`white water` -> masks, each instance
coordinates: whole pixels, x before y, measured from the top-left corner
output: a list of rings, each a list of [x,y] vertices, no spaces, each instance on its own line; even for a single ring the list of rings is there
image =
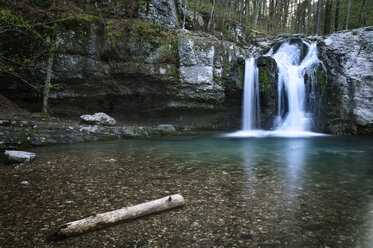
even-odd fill
[[[258,86],[259,78],[258,69],[255,63],[255,58],[250,58],[245,60],[245,66],[244,89],[243,103],[242,126],[242,130],[253,130],[259,121],[260,108],[259,97],[259,84]]]
[[[306,72],[316,63],[321,63],[318,57],[318,53],[316,44],[306,44],[308,47],[308,52],[304,59],[299,63],[301,50],[297,44],[291,44],[284,42],[274,54],[272,49],[265,55],[273,57],[276,60],[279,72],[278,77],[278,108],[272,131],[259,130],[255,124],[259,123],[259,115],[260,107],[259,103],[258,68],[256,67],[254,58],[245,60],[245,79],[244,90],[243,121],[242,130],[228,135],[231,137],[253,137],[274,136],[289,137],[312,136],[318,136],[323,134],[311,132],[312,114],[305,111],[306,97],[306,93],[304,77]],[[282,102],[287,102],[288,111],[284,117],[283,114],[286,106],[282,106]],[[286,93],[287,101],[284,101],[282,92],[284,89]]]

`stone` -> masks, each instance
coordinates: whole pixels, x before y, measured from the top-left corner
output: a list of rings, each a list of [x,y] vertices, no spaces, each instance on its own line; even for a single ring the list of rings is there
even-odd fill
[[[170,30],[170,25],[161,24],[153,25],[140,20],[135,14],[133,29],[128,30],[126,22],[120,19],[111,20],[105,27],[94,20],[78,18],[59,23],[58,34],[60,42],[54,64],[55,83],[59,85],[59,89],[50,91],[49,109],[54,115],[64,118],[78,118],[83,113],[94,113],[98,111],[113,114],[118,118],[131,122],[137,122],[144,118],[150,122],[168,122],[182,120],[179,124],[193,126],[199,122],[207,123],[204,119],[207,111],[213,116],[221,116],[223,109],[225,117],[227,112],[233,112],[238,122],[240,118],[239,110],[240,88],[235,96],[225,93],[236,84],[226,83],[226,75],[236,63],[238,58],[246,58],[250,51],[226,40],[219,40],[206,32]],[[30,92],[23,84],[17,84],[9,82],[0,86],[1,92],[6,95],[12,94],[13,99],[32,112],[39,110],[40,99],[34,94],[14,94],[14,87]],[[156,3],[169,5],[176,1],[151,1],[149,1],[150,13],[154,7],[159,11],[162,7],[155,7]],[[48,140],[30,138],[34,144],[45,144]],[[189,117],[193,111],[193,122]],[[46,75],[40,74],[40,81]]]
[[[174,0],[151,0],[144,3],[140,5],[139,10],[139,17],[141,20],[155,24],[161,24],[166,26],[170,28],[177,28],[179,25],[176,6]]]
[[[173,125],[169,124],[161,124],[157,126],[156,129],[157,130],[165,130],[172,131],[176,131],[176,129]]]
[[[9,163],[28,163],[32,160],[35,159],[36,155],[35,153],[28,152],[22,151],[10,150],[6,150],[4,154],[6,158]]]
[[[24,186],[28,186],[29,184],[29,182],[27,181],[21,181],[20,184]]]
[[[278,77],[278,70],[276,61],[272,57],[266,56],[261,56],[256,59],[257,66],[259,71],[259,91],[261,104],[260,109],[260,127],[267,130],[273,127],[274,119],[277,114],[278,104],[278,83],[277,85]]]
[[[320,117],[319,121],[323,126],[326,131],[337,134],[373,134],[373,35],[373,27],[366,27],[357,29],[340,31],[320,39],[319,45],[320,51],[320,56],[326,67],[328,74],[325,90],[320,107],[323,112]]]
[[[81,120],[85,123],[97,125],[112,126],[116,124],[116,120],[113,118],[102,112],[101,112],[90,115],[84,115],[80,116]]]

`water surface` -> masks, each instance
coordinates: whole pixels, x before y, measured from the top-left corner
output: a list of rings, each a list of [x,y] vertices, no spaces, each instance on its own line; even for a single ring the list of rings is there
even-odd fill
[[[29,165],[0,165],[0,246],[11,247],[202,247],[222,246],[234,247],[373,247],[373,139],[361,137],[318,137],[296,138],[271,137],[261,138],[226,138],[217,135],[206,137],[186,137],[142,140],[138,139],[64,146],[42,147],[28,150],[37,153],[37,159]],[[45,237],[59,225],[97,213],[105,212],[159,198],[178,192],[183,195],[187,203],[185,207],[141,218],[115,226],[57,242],[46,242]],[[29,181],[29,186],[21,186],[20,181]]]

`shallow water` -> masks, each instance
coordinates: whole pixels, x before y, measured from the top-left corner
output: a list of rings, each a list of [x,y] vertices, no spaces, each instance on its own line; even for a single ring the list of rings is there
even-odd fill
[[[37,159],[28,165],[0,165],[0,247],[210,247],[215,246],[234,247],[373,247],[373,139],[364,137],[334,137],[282,138],[278,137],[256,138],[224,138],[219,136],[205,137],[185,137],[162,139],[132,140],[28,149],[37,153]],[[159,198],[178,192],[183,195],[187,203],[186,207],[144,217],[115,226],[59,241],[47,242],[46,237],[59,225],[98,213],[105,212]],[[20,181],[29,181],[29,186],[20,185]]]

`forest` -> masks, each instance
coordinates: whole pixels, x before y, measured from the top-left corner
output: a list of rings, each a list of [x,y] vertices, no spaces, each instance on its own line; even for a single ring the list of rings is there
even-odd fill
[[[309,35],[326,35],[339,30],[348,29],[352,29],[360,27],[373,25],[373,4],[372,0],[213,0],[209,1],[203,0],[186,0],[185,4],[195,11],[200,12],[205,16],[209,18],[207,30],[224,31],[231,22],[239,23],[243,27],[254,29],[266,34],[273,35],[281,33],[303,33]]]

